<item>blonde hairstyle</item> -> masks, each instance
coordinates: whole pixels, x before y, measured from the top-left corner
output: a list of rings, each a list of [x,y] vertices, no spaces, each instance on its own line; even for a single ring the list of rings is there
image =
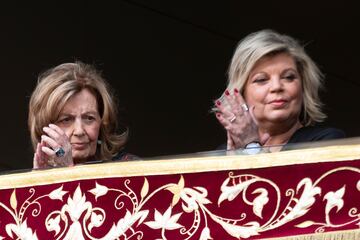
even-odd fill
[[[262,30],[257,32],[252,33],[243,39],[238,45],[233,56],[228,72],[228,84],[227,89],[232,90],[236,87],[242,94],[244,91],[244,87],[249,77],[250,72],[261,58],[271,55],[275,55],[279,53],[286,53],[293,57],[302,81],[303,95],[303,102],[302,111],[300,115],[300,122],[306,126],[311,125],[317,122],[321,122],[327,117],[322,111],[322,105],[319,95],[319,90],[323,85],[322,83],[323,75],[315,63],[306,53],[304,49],[296,40],[289,36],[278,33],[272,30]]]
[[[39,76],[37,85],[31,96],[29,104],[28,125],[30,131],[32,144],[35,151],[38,142],[40,142],[43,133],[42,128],[51,123],[55,123],[58,118],[61,111],[66,103],[70,98],[84,89],[88,89],[97,99],[98,110],[101,118],[101,123],[99,137],[101,143],[96,152],[96,158],[103,160],[111,160],[125,144],[128,133],[126,130],[122,135],[116,132],[118,123],[117,118],[117,105],[106,81],[101,75],[93,66],[79,62],[73,63],[65,63],[48,70]]]

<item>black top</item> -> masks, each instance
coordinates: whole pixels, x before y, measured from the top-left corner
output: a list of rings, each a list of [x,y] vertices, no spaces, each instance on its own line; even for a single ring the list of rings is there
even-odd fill
[[[111,160],[115,161],[119,161],[120,160],[125,161],[140,160],[141,158],[137,156],[126,152],[127,151],[122,150],[118,152],[116,156]]]
[[[313,126],[309,126],[307,127],[303,127],[297,130],[292,136],[288,142],[288,144],[293,143],[309,142],[316,141],[327,140],[345,138],[345,134],[342,130],[334,128],[325,127]]]
[[[346,137],[344,132],[342,130],[334,128],[329,127],[311,126],[306,126],[308,127],[303,127],[297,130],[291,137],[287,144],[291,145],[295,143],[313,142],[314,141],[328,140],[344,138]],[[226,144],[222,144],[216,149],[221,150],[227,149],[226,148]],[[285,146],[282,150],[290,150],[289,146]]]

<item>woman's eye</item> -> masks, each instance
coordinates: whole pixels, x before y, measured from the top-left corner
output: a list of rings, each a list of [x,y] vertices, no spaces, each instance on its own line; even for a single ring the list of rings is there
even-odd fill
[[[57,121],[57,122],[65,124],[70,122],[71,120],[71,118],[69,117],[64,117],[66,118],[62,118]]]
[[[85,121],[90,122],[92,122],[96,120],[97,119],[93,116],[86,116],[84,117]]]
[[[255,83],[264,83],[266,80],[266,78],[258,78],[253,81]]]
[[[297,76],[292,74],[290,75],[285,76],[285,79],[290,80],[294,80],[296,77]]]

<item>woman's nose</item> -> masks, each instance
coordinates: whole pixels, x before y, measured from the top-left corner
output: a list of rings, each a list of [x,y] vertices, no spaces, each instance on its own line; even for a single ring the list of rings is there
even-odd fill
[[[85,134],[85,130],[84,130],[82,121],[80,119],[76,119],[74,122],[73,133],[73,135],[77,136],[81,136]]]
[[[275,92],[278,91],[282,91],[283,87],[283,85],[281,81],[280,77],[279,77],[275,76],[277,77],[272,77],[271,80],[270,90]]]

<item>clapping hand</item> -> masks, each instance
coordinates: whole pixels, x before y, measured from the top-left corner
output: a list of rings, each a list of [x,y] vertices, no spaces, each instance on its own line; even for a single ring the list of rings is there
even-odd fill
[[[217,119],[223,126],[227,131],[227,150],[234,150],[240,148],[244,148],[248,143],[253,142],[257,142],[264,143],[270,136],[266,134],[260,139],[256,120],[254,116],[254,106],[248,106],[243,98],[237,89],[234,90],[232,95],[227,89],[225,92],[223,101],[217,100],[215,104],[218,110],[216,114]]]

